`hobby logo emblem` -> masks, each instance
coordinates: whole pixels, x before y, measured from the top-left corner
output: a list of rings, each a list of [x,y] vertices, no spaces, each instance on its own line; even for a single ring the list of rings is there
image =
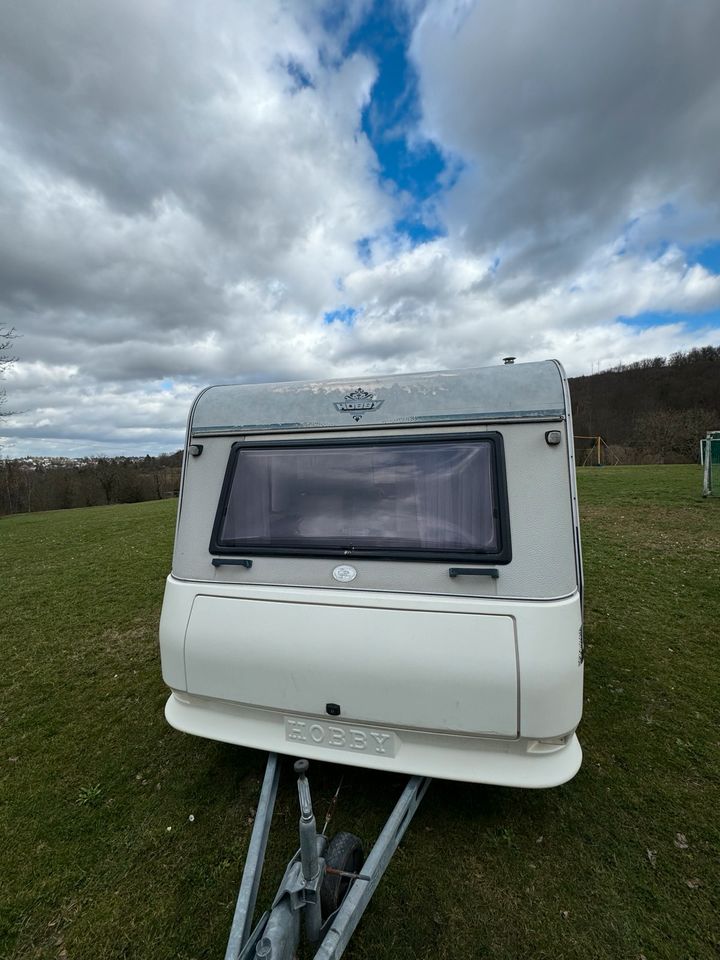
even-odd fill
[[[376,399],[374,394],[368,392],[359,387],[347,394],[344,401],[335,403],[334,406],[338,411],[351,413],[355,421],[359,422],[365,413],[371,411],[379,409],[384,401]]]

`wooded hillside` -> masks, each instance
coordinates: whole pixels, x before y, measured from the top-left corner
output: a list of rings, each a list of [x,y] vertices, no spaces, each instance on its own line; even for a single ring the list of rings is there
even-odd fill
[[[601,435],[623,462],[694,462],[698,458],[698,441],[708,430],[720,429],[720,347],[708,346],[673,355],[669,358],[657,357],[587,376],[570,379],[575,436]]]

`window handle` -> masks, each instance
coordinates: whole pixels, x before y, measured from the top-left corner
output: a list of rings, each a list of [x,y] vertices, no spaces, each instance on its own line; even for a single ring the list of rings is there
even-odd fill
[[[449,570],[449,577],[454,578],[460,576],[487,576],[496,579],[499,577],[499,572],[497,568],[469,568],[451,567]]]
[[[212,558],[212,565],[215,567],[219,567],[225,565],[231,565],[242,566],[249,569],[253,566],[253,561],[249,559],[239,558]]]

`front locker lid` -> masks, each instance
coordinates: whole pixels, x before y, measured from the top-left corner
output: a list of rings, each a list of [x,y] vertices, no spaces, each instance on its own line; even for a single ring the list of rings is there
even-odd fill
[[[342,720],[440,731],[514,737],[518,735],[518,682],[514,620],[510,616],[401,610],[385,608],[198,596],[194,602],[186,632],[185,657],[188,693],[291,713],[323,715],[328,704],[338,704]]]

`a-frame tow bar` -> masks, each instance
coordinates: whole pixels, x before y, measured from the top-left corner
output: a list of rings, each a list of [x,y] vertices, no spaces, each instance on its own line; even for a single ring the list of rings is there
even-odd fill
[[[315,948],[314,960],[337,960],[341,957],[379,882],[431,782],[429,778],[412,776],[365,861],[359,839],[348,833],[338,833],[330,841],[317,831],[307,776],[308,760],[295,761],[300,809],[300,849],[289,862],[272,905],[251,931],[252,922],[279,780],[279,763],[277,754],[269,754],[227,948],[224,960],[294,960],[304,926],[306,940]]]

